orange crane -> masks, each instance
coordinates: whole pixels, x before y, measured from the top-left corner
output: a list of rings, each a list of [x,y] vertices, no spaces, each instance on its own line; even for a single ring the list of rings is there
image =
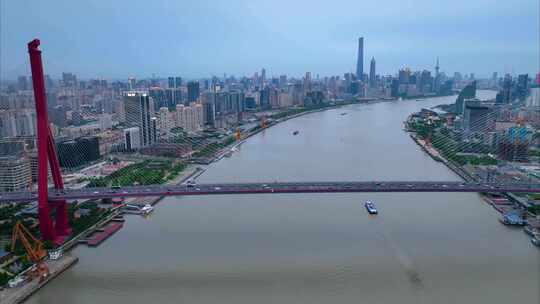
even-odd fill
[[[236,141],[240,141],[242,137],[241,136],[241,132],[240,128],[237,128],[235,132],[235,137]]]
[[[261,128],[264,129],[267,127],[266,117],[264,116],[262,116],[260,120],[261,124]]]
[[[28,259],[32,262],[36,264],[35,268],[29,272],[29,277],[32,278],[37,276],[42,280],[48,276],[49,272],[48,268],[43,261],[44,258],[47,254],[46,250],[43,249],[43,245],[41,241],[34,237],[26,227],[19,221],[15,225],[12,232],[12,236],[11,251],[14,252],[18,240],[20,241],[26,252]]]

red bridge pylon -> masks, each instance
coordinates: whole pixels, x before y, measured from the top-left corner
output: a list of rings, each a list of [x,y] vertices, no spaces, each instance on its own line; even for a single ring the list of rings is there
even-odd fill
[[[36,109],[37,125],[38,173],[37,175],[38,185],[38,210],[39,226],[42,240],[48,241],[52,241],[58,244],[62,243],[65,236],[70,235],[70,231],[67,214],[66,200],[49,201],[48,196],[48,164],[50,164],[53,181],[56,189],[64,189],[59,163],[55,149],[53,137],[49,125],[47,110],[47,105],[42,62],[41,56],[41,52],[38,48],[40,44],[40,40],[36,39],[28,43],[28,44]],[[56,209],[56,219],[53,224],[53,219],[50,212],[50,207]]]

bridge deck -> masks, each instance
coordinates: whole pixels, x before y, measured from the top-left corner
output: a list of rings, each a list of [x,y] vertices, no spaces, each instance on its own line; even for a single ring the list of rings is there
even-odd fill
[[[328,193],[351,192],[500,192],[517,192],[540,193],[540,184],[520,183],[473,183],[459,182],[395,181],[390,182],[384,181],[329,181],[327,182],[280,182],[258,183],[222,183],[189,185],[160,185],[123,187],[119,189],[105,188],[89,188],[59,191],[54,189],[50,189],[49,196],[51,200],[66,199],[92,199],[122,197],[165,196],[192,195],[254,194],[273,193]],[[37,192],[2,192],[0,196],[0,202],[33,201],[37,200]]]

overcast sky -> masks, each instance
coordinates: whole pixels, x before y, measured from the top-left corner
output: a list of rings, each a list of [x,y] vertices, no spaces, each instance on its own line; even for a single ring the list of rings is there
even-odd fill
[[[358,36],[365,36],[365,71],[369,69],[369,61],[373,55],[377,62],[377,73],[394,74],[401,67],[433,70],[436,57],[440,57],[441,70],[451,75],[456,71],[484,76],[496,71],[500,73],[534,73],[539,71],[539,29],[540,9],[538,0],[456,0],[452,1],[432,0],[325,0],[226,0],[150,0],[146,1],[130,0],[0,0],[0,76],[4,79],[30,74],[26,43],[36,37],[41,39],[46,73],[58,78],[62,71],[75,73],[80,77],[126,78],[131,75],[139,77],[179,75],[189,79],[214,75],[250,75],[264,67],[270,77],[284,73],[295,76],[310,71],[314,75],[341,75],[355,70]]]

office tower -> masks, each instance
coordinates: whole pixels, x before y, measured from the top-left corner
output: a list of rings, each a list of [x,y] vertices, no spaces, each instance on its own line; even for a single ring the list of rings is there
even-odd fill
[[[133,127],[125,129],[124,130],[124,145],[126,150],[130,151],[138,149],[141,147],[140,140],[140,131],[138,127]]]
[[[356,71],[356,75],[357,79],[362,80],[364,71],[363,68],[363,49],[364,41],[363,37],[359,37],[358,51],[357,66]]]
[[[136,86],[136,79],[133,77],[129,77],[128,80],[128,89],[130,90],[134,90]]]
[[[153,104],[148,94],[139,92],[126,92],[123,98],[127,127],[138,127],[140,131],[140,144],[144,147],[152,144],[156,140],[153,136],[151,121],[153,114]]]
[[[190,81],[192,82],[188,82],[187,86],[188,102],[188,103],[195,102],[198,100],[200,92],[199,87],[199,82],[197,81]]]
[[[311,73],[307,71],[304,80],[303,88],[304,90],[304,94],[305,94],[310,91],[311,91]]]
[[[439,59],[437,56],[437,59],[435,69],[435,76],[433,86],[433,90],[437,93],[439,93],[440,89],[441,78],[440,71]]]
[[[266,78],[266,72],[264,68],[263,68],[261,72],[261,81],[260,86],[261,88],[265,86]]]
[[[279,87],[281,88],[285,88],[287,85],[287,75],[280,75],[279,80]]]
[[[168,77],[168,88],[174,88],[175,86],[175,78],[173,77]]]
[[[372,59],[370,63],[370,77],[369,81],[370,83],[370,87],[375,87],[376,85],[376,63],[374,57],[372,57]]]
[[[459,115],[463,115],[465,109],[464,104],[465,106],[465,99],[472,99],[476,98],[476,81],[472,82],[462,89],[457,98],[455,104],[455,113]]]
[[[175,87],[176,88],[180,88],[182,84],[182,78],[180,77],[175,77],[175,83],[174,81]]]
[[[515,91],[516,89],[517,97],[521,99],[523,99],[527,96],[529,89],[529,79],[528,74],[519,74],[518,77],[516,86]]]
[[[206,92],[201,96],[202,101],[203,111],[203,124],[207,125],[214,126],[215,122],[216,111],[215,110],[215,99],[216,94],[211,92]]]
[[[72,73],[67,73],[63,72],[62,74],[62,78],[64,86],[68,86],[71,87],[76,86],[77,82],[77,80],[76,75],[75,75]]]
[[[463,124],[462,127],[466,134],[473,132],[485,132],[493,126],[494,126],[495,122],[496,115],[492,108],[488,105],[481,102],[475,99],[465,100],[464,101]]]
[[[92,161],[99,159],[100,155],[99,142],[98,138],[94,136],[87,136],[83,137],[79,137],[72,140],[67,140],[57,143],[56,147],[60,166],[66,168],[73,168],[78,167]]]
[[[409,84],[410,82],[410,80],[411,72],[409,68],[407,68],[399,70],[398,78],[400,84]]]

